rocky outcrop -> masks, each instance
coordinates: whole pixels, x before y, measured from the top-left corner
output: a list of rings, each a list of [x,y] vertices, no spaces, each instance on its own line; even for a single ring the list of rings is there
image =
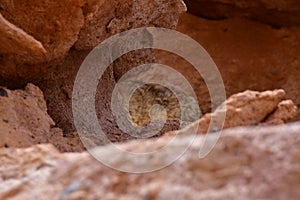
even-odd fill
[[[33,144],[37,144],[39,142],[45,142],[45,138],[43,135],[49,134],[50,130],[55,124],[51,117],[47,113],[47,108],[44,99],[42,91],[37,87],[29,83],[24,90],[19,90],[11,91],[5,88],[1,88],[2,94],[0,97],[0,106],[1,114],[0,118],[1,142],[0,146],[3,147],[17,146],[22,147],[29,146]],[[32,141],[36,141],[35,143]]]
[[[0,198],[4,200],[9,199],[34,199],[39,196],[45,199],[182,199],[221,199],[295,199],[299,198],[300,168],[300,150],[299,123],[281,126],[270,127],[229,129],[223,132],[220,139],[210,154],[203,159],[198,158],[200,143],[205,137],[200,135],[180,159],[173,164],[161,170],[144,174],[134,174],[118,172],[103,165],[87,153],[69,153],[61,154],[51,145],[39,145],[24,149],[0,149],[0,160],[1,164],[0,173]],[[171,145],[167,145],[169,141],[168,137],[162,137],[158,143],[151,140],[141,141],[133,141],[120,145],[123,149],[138,150],[146,152],[165,145],[169,150],[147,160],[133,160],[144,165],[159,165],[172,156],[172,151],[183,146],[191,140],[191,136],[186,136]],[[123,157],[114,157],[115,165],[131,165],[130,159],[125,153]],[[97,151],[105,151],[105,146],[97,149]],[[110,159],[112,155],[106,154]]]
[[[284,90],[279,90],[260,92],[253,91],[247,90],[247,91],[233,95],[230,97],[222,104],[212,113],[206,114],[197,121],[189,126],[182,130],[166,133],[173,135],[173,134],[189,132],[188,130],[194,130],[198,128],[198,133],[204,134],[208,132],[214,132],[218,131],[222,129],[230,128],[240,126],[250,126],[267,124],[270,125],[276,125],[285,123],[290,121],[296,116],[297,112],[297,108],[294,103],[290,100],[284,100],[285,94]]]
[[[47,52],[47,57],[33,58],[27,53],[26,58],[20,59],[18,63],[30,63],[32,64],[45,62],[60,58],[66,54],[71,46],[76,42],[80,30],[84,23],[84,16],[81,8],[85,2],[81,0],[76,0],[69,4],[68,1],[62,1],[50,0],[42,2],[34,0],[13,2],[11,1],[5,0],[1,2],[1,12],[4,17],[13,24],[32,36],[43,45]]]
[[[76,133],[71,137],[66,137],[62,130],[58,128],[48,114],[45,100],[42,91],[37,87],[32,84],[28,84],[24,90],[10,90],[6,88],[0,88],[0,147],[28,147],[35,144],[46,143],[51,143],[62,152],[75,152],[83,151],[84,147]],[[199,133],[208,133],[211,120],[213,120],[224,117],[224,127],[222,122],[217,128],[229,128],[237,126],[248,126],[262,124],[280,124],[288,122],[295,117],[297,108],[291,100],[284,100],[285,94],[284,90],[275,90],[262,92],[246,91],[232,96],[211,114],[206,114],[199,120],[184,129],[178,131],[181,121],[168,119],[164,126],[156,136],[160,136],[166,133],[169,135],[185,132],[193,132],[188,130],[194,129],[195,126],[199,126]],[[136,138],[128,134],[124,135],[118,134],[121,130],[113,132],[107,131],[107,135],[111,142],[119,141],[123,141]],[[157,120],[157,124],[153,123],[146,124],[149,130],[155,130],[159,124]],[[141,136],[146,133],[141,132],[140,135]],[[224,113],[226,110],[226,118]]]
[[[24,82],[30,78],[44,73],[50,67],[56,66],[67,54],[72,46],[78,50],[90,50],[105,39],[114,34],[133,28],[144,26],[158,26],[168,28],[175,28],[180,14],[186,9],[184,4],[181,0],[130,1],[132,0],[121,1],[117,0],[111,1],[83,0],[76,0],[71,3],[66,0],[49,0],[41,2],[36,0],[22,1],[15,1],[5,0],[0,2],[1,37],[1,52],[0,69],[1,85],[11,85],[15,87],[13,80],[20,78],[25,79]]]
[[[50,114],[59,127],[63,128],[65,135],[74,136],[74,128],[71,107],[72,89],[77,72],[81,64],[89,52],[98,44],[112,35],[129,29],[146,26],[155,26],[174,29],[181,13],[186,10],[185,4],[180,0],[160,0],[134,1],[130,0],[122,1],[116,0],[112,1],[78,0],[73,2],[57,0],[38,1],[34,0],[13,2],[6,0],[0,2],[0,13],[5,21],[3,43],[0,44],[0,49],[8,49],[0,54],[0,85],[17,88],[23,87],[26,83],[31,82],[40,87],[44,92]],[[143,63],[153,62],[152,50],[148,49],[129,53],[117,59],[108,69],[100,81],[96,98],[98,115],[105,130],[123,135],[119,130],[110,111],[110,97],[116,81],[128,70]],[[10,26],[25,36],[23,40],[19,41],[19,36],[12,39],[17,41],[11,44],[9,35],[10,31],[5,26]],[[11,48],[5,48],[8,42]],[[31,49],[27,50],[29,45]]]
[[[85,49],[91,49],[105,39],[114,34],[127,30],[140,27],[149,26],[163,27],[173,29],[175,29],[179,18],[180,14],[186,10],[185,4],[179,0],[146,0],[148,1],[138,0],[134,1],[130,0],[119,1],[119,0],[107,1],[88,0],[83,8],[83,12],[85,16],[85,21],[84,25],[80,31],[78,38],[78,40],[75,45],[76,49],[80,50]]]
[[[36,55],[42,55],[46,53],[46,51],[41,43],[31,36],[29,35],[21,29],[17,27],[9,22],[0,14],[0,26],[1,42],[1,46],[0,53],[3,54],[13,53],[21,55],[27,54]]]
[[[0,199],[122,199],[247,199],[297,199],[300,195],[300,147],[300,123],[272,126],[292,121],[297,112],[295,104],[300,105],[299,81],[300,29],[296,27],[273,29],[271,26],[243,19],[231,19],[219,21],[212,21],[185,14],[180,21],[178,30],[191,36],[206,48],[216,62],[221,73],[229,99],[215,110],[211,111],[212,104],[204,81],[194,68],[181,58],[161,52],[155,55],[158,62],[171,66],[186,77],[195,90],[201,109],[207,114],[191,125],[181,130],[162,134],[178,128],[178,120],[168,120],[157,138],[124,141],[132,138],[120,131],[110,110],[110,96],[115,85],[125,72],[138,65],[154,61],[153,50],[134,51],[120,57],[109,67],[101,78],[97,90],[95,107],[99,121],[111,141],[124,143],[114,143],[88,150],[92,153],[101,155],[106,162],[100,162],[86,151],[74,128],[71,106],[73,83],[80,65],[91,49],[106,38],[116,33],[133,28],[144,26],[156,26],[175,29],[179,15],[186,9],[181,0],[112,0],[75,0],[71,3],[67,0],[33,0],[23,1],[1,0],[0,5],[0,84],[7,87],[0,87]],[[187,0],[191,13],[193,7],[190,3],[198,4],[196,12],[201,16],[213,19],[221,19],[235,17],[246,17],[279,27],[299,24],[299,3],[294,0],[287,2],[279,1],[202,0],[192,1]],[[135,103],[145,102],[156,103],[164,100],[161,94],[165,89],[158,87],[155,92],[151,86],[148,94],[141,90]],[[221,137],[212,150],[205,158],[199,159],[204,141],[213,141],[220,132]],[[142,125],[149,120],[143,109],[151,106],[135,104],[131,111],[141,113]],[[224,130],[220,131],[219,125],[208,128],[210,121],[218,121],[225,117]],[[170,117],[178,117],[178,103],[166,103],[174,113]],[[117,171],[114,169],[128,169],[132,172],[151,171],[144,174],[133,174]],[[171,165],[170,163],[182,148],[187,151]],[[195,126],[199,127],[198,133],[211,132],[205,135],[191,135]],[[146,155],[143,159],[131,156],[129,152]],[[110,150],[116,148],[122,151],[121,155]],[[152,97],[144,101],[141,94]],[[167,96],[175,98],[169,91]],[[160,170],[152,171],[162,165]],[[224,116],[225,106],[228,113]],[[27,85],[24,89],[16,89]],[[236,126],[252,126],[234,128]],[[138,171],[134,166],[139,166]],[[113,169],[107,166],[113,165]]]
[[[63,133],[62,130],[56,127],[54,122],[48,114],[45,100],[42,91],[37,87],[32,84],[28,84],[24,90],[16,90],[12,91],[5,88],[0,88],[0,147],[10,148],[19,147],[30,147],[31,145],[45,143],[53,143],[57,148],[63,152],[66,151],[81,151],[84,149],[79,138],[69,138],[63,137]]]
[[[272,1],[264,0],[253,1],[249,0],[190,0],[185,0],[189,11],[190,12],[201,17],[212,19],[222,19],[236,17],[245,17],[273,25],[278,27],[283,26],[287,26],[300,25],[300,4],[298,0],[291,0],[289,1],[275,0]]]

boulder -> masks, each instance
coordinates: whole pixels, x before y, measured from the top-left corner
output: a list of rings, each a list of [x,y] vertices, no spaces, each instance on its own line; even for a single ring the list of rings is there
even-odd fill
[[[39,88],[32,84],[28,84],[24,90],[11,90],[1,87],[0,90],[0,147],[11,148],[21,148],[29,147],[36,144],[47,143],[53,143],[61,152],[70,151],[82,151],[84,148],[79,138],[69,138],[63,137],[63,133],[62,130],[56,127],[54,122],[48,114],[45,100],[42,92]]]
[[[299,123],[279,126],[265,127],[228,129],[222,132],[221,137],[211,152],[204,159],[198,159],[200,143],[206,138],[200,134],[184,155],[173,164],[158,171],[142,174],[123,173],[107,167],[87,153],[60,153],[51,145],[37,145],[24,149],[12,149],[0,148],[1,157],[0,180],[0,198],[4,200],[9,199],[33,199],[37,197],[43,197],[43,199],[148,199],[193,199],[197,200],[206,199],[295,199],[299,198],[300,160],[300,139],[299,135],[300,129]],[[112,155],[108,153],[103,155],[113,160],[116,166],[124,165],[131,166],[133,162],[148,166],[155,166],[165,162],[172,157],[173,151],[191,142],[192,137],[187,134],[175,143],[169,144],[168,135],[157,140],[133,141],[118,145],[118,147],[126,150],[148,152],[165,145],[168,150],[146,160],[133,160],[125,154],[121,156]],[[106,151],[108,145],[95,150],[101,152]]]

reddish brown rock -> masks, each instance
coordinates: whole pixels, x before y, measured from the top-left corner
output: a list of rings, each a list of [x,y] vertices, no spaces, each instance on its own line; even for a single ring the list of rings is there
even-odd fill
[[[220,19],[238,17],[247,17],[253,19],[276,26],[285,26],[300,25],[300,4],[298,0],[288,0],[290,1],[276,0],[271,1],[265,0],[256,0],[258,1],[247,0],[241,1],[243,0],[185,0],[189,11],[190,12],[201,17],[212,19]]]
[[[98,44],[112,35],[133,28],[148,26],[155,26],[167,28],[175,28],[180,14],[186,10],[185,4],[180,0],[173,0],[121,1],[117,0],[113,1],[77,0],[71,4],[67,1],[49,0],[42,2],[34,0],[11,3],[11,1],[6,0],[0,3],[1,8],[0,12],[6,19],[15,26],[20,28],[32,36],[43,45],[46,51],[45,55],[37,57],[27,53],[23,55],[11,51],[0,56],[0,85],[5,85],[11,87],[17,88],[21,87],[28,82],[32,82],[37,85],[44,91],[49,109],[49,113],[57,123],[58,126],[64,129],[66,135],[71,135],[74,130],[71,103],[73,85],[78,69],[90,50]],[[97,109],[100,120],[107,131],[120,133],[117,126],[110,113],[110,96],[116,81],[126,72],[130,69],[141,64],[149,62],[153,62],[152,50],[147,50],[131,52],[119,58],[106,72],[98,87],[97,102]]]
[[[9,199],[33,199],[41,196],[45,199],[156,199],[221,199],[295,199],[299,198],[300,160],[300,139],[299,135],[300,129],[299,124],[259,128],[247,128],[229,129],[223,132],[220,139],[210,154],[203,159],[199,159],[199,147],[204,138],[201,134],[180,159],[173,164],[161,170],[144,174],[138,174],[122,173],[106,167],[87,153],[69,153],[61,154],[51,145],[40,145],[25,149],[0,149],[0,160],[1,164],[0,173],[0,198],[4,200]],[[134,160],[132,162],[143,163],[149,166],[163,163],[172,155],[172,151],[190,142],[191,136],[185,136],[181,140],[165,147],[170,150],[148,160]],[[169,143],[168,137],[162,137],[158,143],[150,140],[142,141],[132,141],[119,146],[126,149],[139,149],[145,152]],[[132,165],[125,153],[123,157],[114,157],[117,165]],[[98,151],[105,151],[107,145],[98,149]],[[110,159],[113,155],[107,154]]]
[[[42,54],[30,54],[32,52],[20,53],[18,48],[26,44],[15,44],[16,50],[12,50],[1,55],[0,66],[0,85],[10,85],[14,87],[22,85],[22,81],[17,85],[14,80],[22,78],[23,82],[28,82],[29,79],[38,75],[44,75],[46,69],[55,67],[64,59],[72,46],[78,50],[90,50],[105,39],[114,34],[133,28],[145,26],[156,26],[168,28],[175,28],[180,14],[186,10],[185,4],[181,0],[129,1],[122,1],[116,0],[112,1],[80,0],[76,0],[71,3],[66,0],[47,0],[42,2],[37,0],[21,1],[13,2],[9,0],[0,1],[0,12],[7,21],[16,28],[23,30],[24,34],[32,37],[47,51]],[[3,37],[4,43],[0,45],[5,45],[9,42],[9,38]],[[5,49],[7,46],[0,46]],[[3,28],[2,29],[6,28],[4,23]]]
[[[50,130],[51,126],[54,126],[54,122],[47,113],[47,109],[46,104],[44,100],[43,94],[40,89],[35,86],[31,84],[28,84],[23,92],[22,90],[11,91],[5,88],[0,90],[7,92],[7,96],[0,96],[0,126],[1,142],[0,146],[17,147],[27,147],[33,144],[37,144],[39,142],[46,142],[44,135],[48,134]]]
[[[78,40],[75,45],[76,49],[82,50],[83,49],[91,49],[105,39],[114,34],[127,30],[140,27],[151,26],[170,28],[175,30],[179,17],[179,15],[186,10],[185,4],[179,0],[138,0],[134,1],[130,0],[125,0],[121,1],[117,0],[111,1],[101,1],[89,0],[82,9],[85,15],[85,22],[80,32]]]
[[[125,28],[128,29],[136,27],[147,25],[145,24],[168,28],[175,28],[179,15],[183,12],[185,8],[181,1],[177,0],[159,1],[151,1],[143,2],[137,1],[123,2],[121,6],[116,1],[110,6],[122,7],[123,9],[117,9],[117,17],[115,17],[108,30],[102,27],[105,24],[99,16],[106,14],[95,10],[88,10],[92,13],[88,18],[89,23],[82,29],[78,43],[76,43],[75,48],[70,51],[68,56],[56,67],[50,70],[42,77],[33,80],[45,93],[49,108],[49,113],[57,123],[59,127],[63,128],[65,135],[70,136],[76,131],[74,127],[71,106],[72,89],[77,72],[80,66],[92,47],[105,38]],[[110,111],[110,97],[116,83],[124,73],[133,68],[142,64],[154,62],[151,49],[131,52],[125,55],[120,57],[108,68],[99,82],[96,97],[96,108],[99,120],[103,128],[107,132],[114,133],[111,140],[120,141],[120,138],[127,138],[127,135],[120,131]],[[141,20],[133,20],[137,17],[141,18]],[[126,20],[133,21],[133,23],[127,23]],[[125,23],[120,27],[117,23]],[[129,7],[132,3],[135,7]],[[128,13],[123,11],[128,9]],[[101,28],[97,28],[99,24]],[[68,66],[67,70],[64,66]],[[96,27],[93,26],[98,23]],[[149,4],[149,7],[145,6]]]
[[[2,54],[13,53],[21,55],[27,54],[34,55],[42,55],[47,52],[46,51],[41,43],[31,36],[29,35],[21,29],[17,27],[9,22],[0,14],[0,31],[1,37],[0,45],[1,43],[0,53]]]
[[[28,147],[35,144],[46,143],[52,143],[61,151],[81,151],[84,149],[79,138],[67,138],[63,137],[62,129],[56,128],[52,128],[55,124],[54,122],[48,114],[45,100],[42,91],[37,87],[32,84],[28,84],[25,88],[25,90],[16,90],[12,91],[5,88],[0,88],[0,147],[12,148],[21,147]]]
[[[190,14],[183,14],[180,19],[178,25],[177,30],[189,36],[195,40],[206,49],[218,67],[224,83],[227,97],[246,90],[261,91],[270,90],[281,88],[285,90],[287,99],[291,99],[299,108],[300,102],[300,82],[297,80],[300,75],[300,45],[300,30],[299,26],[291,27],[283,27],[280,29],[275,29],[268,25],[245,19],[239,19],[209,20],[197,17]],[[203,79],[193,66],[180,57],[164,53],[157,56],[156,57],[159,62],[172,67],[184,75],[191,84],[198,98],[199,104],[203,113],[207,113],[211,112],[210,97],[208,90]],[[298,109],[297,116],[294,120],[300,120],[300,113]]]
[[[7,60],[11,56],[15,64],[22,68],[24,64],[39,64],[63,58],[76,41],[80,30],[84,23],[84,16],[81,7],[86,3],[82,0],[75,0],[70,5],[69,1],[63,0],[49,0],[41,2],[37,0],[21,1],[15,1],[3,0],[0,4],[2,15],[10,22],[20,28],[33,37],[43,45],[46,50],[46,55],[34,56],[29,52],[25,55],[11,54],[5,55]],[[33,68],[37,68],[39,66],[30,66]],[[9,66],[1,66],[2,68]],[[29,66],[26,70],[30,70]],[[27,76],[30,76],[28,72]]]
[[[279,90],[259,92],[247,90],[247,91],[233,95],[230,97],[222,104],[212,113],[206,114],[197,121],[190,126],[182,130],[179,130],[178,133],[184,133],[189,131],[186,130],[195,130],[195,127],[198,126],[198,133],[206,133],[211,131],[214,132],[223,129],[235,127],[240,126],[252,126],[261,124],[265,123],[270,124],[282,124],[291,120],[295,117],[297,112],[297,108],[291,100],[284,100],[285,94],[284,90]],[[176,134],[177,132],[170,132],[171,135]],[[211,123],[212,120],[218,123],[217,124]]]
[[[279,103],[275,111],[266,119],[266,123],[271,124],[282,124],[287,122],[291,120],[296,116],[297,112],[297,108],[291,100],[286,100]]]

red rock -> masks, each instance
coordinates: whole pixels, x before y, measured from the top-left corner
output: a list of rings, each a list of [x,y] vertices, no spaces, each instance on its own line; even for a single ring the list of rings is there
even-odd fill
[[[211,19],[219,19],[239,17],[245,17],[253,19],[276,26],[291,26],[300,24],[300,5],[299,1],[295,0],[284,1],[282,0],[275,0],[271,1],[265,0],[259,0],[255,1],[247,0],[241,1],[243,0],[185,0],[189,11],[194,14],[203,17]]]
[[[173,132],[167,133],[173,135],[179,133],[179,134],[189,132],[188,130],[196,130],[198,125],[198,133],[206,133],[211,131],[213,132],[218,131],[222,129],[230,128],[240,126],[252,126],[261,124],[265,123],[270,124],[281,124],[293,119],[296,116],[297,108],[294,103],[290,100],[284,100],[285,94],[284,90],[279,90],[259,92],[247,90],[247,91],[241,93],[235,94],[230,97],[222,104],[212,113],[205,114],[205,115],[191,125],[182,130],[177,131]],[[216,124],[212,123],[212,120],[216,122]],[[211,128],[209,131],[209,127]]]
[[[55,124],[51,117],[48,114],[45,100],[42,91],[37,87],[32,84],[28,84],[24,90],[16,90],[12,91],[6,88],[2,89],[6,95],[0,95],[0,147],[12,148],[23,147],[30,147],[31,145],[43,143],[52,143],[61,151],[82,151],[84,148],[79,138],[65,138],[61,129],[57,128],[52,128]]]

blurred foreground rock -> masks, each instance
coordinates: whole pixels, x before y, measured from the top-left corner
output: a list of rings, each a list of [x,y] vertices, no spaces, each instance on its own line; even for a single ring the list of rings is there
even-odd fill
[[[198,135],[195,141],[180,159],[170,166],[158,171],[140,175],[134,174],[122,173],[106,167],[87,153],[69,153],[61,154],[51,145],[39,145],[24,149],[11,149],[1,148],[0,166],[0,200],[17,200],[42,198],[43,199],[126,199],[136,200],[145,199],[187,199],[191,200],[212,199],[219,200],[240,199],[279,199],[297,199],[300,195],[299,189],[300,185],[300,124],[285,125],[270,127],[242,128],[230,129],[223,131],[220,139],[210,154],[203,159],[198,159],[200,143],[204,140],[204,136]],[[180,148],[191,141],[192,136],[185,136],[178,142],[168,145],[169,137],[165,136],[157,140],[133,141],[118,145],[124,149],[139,150],[146,152],[164,146],[169,149],[168,153],[161,154],[148,160],[131,160],[125,154],[121,157],[107,154],[108,159],[114,157],[114,164],[130,166],[134,162],[152,166],[163,163],[172,156],[174,149]],[[109,146],[103,146],[96,151],[103,152]]]

